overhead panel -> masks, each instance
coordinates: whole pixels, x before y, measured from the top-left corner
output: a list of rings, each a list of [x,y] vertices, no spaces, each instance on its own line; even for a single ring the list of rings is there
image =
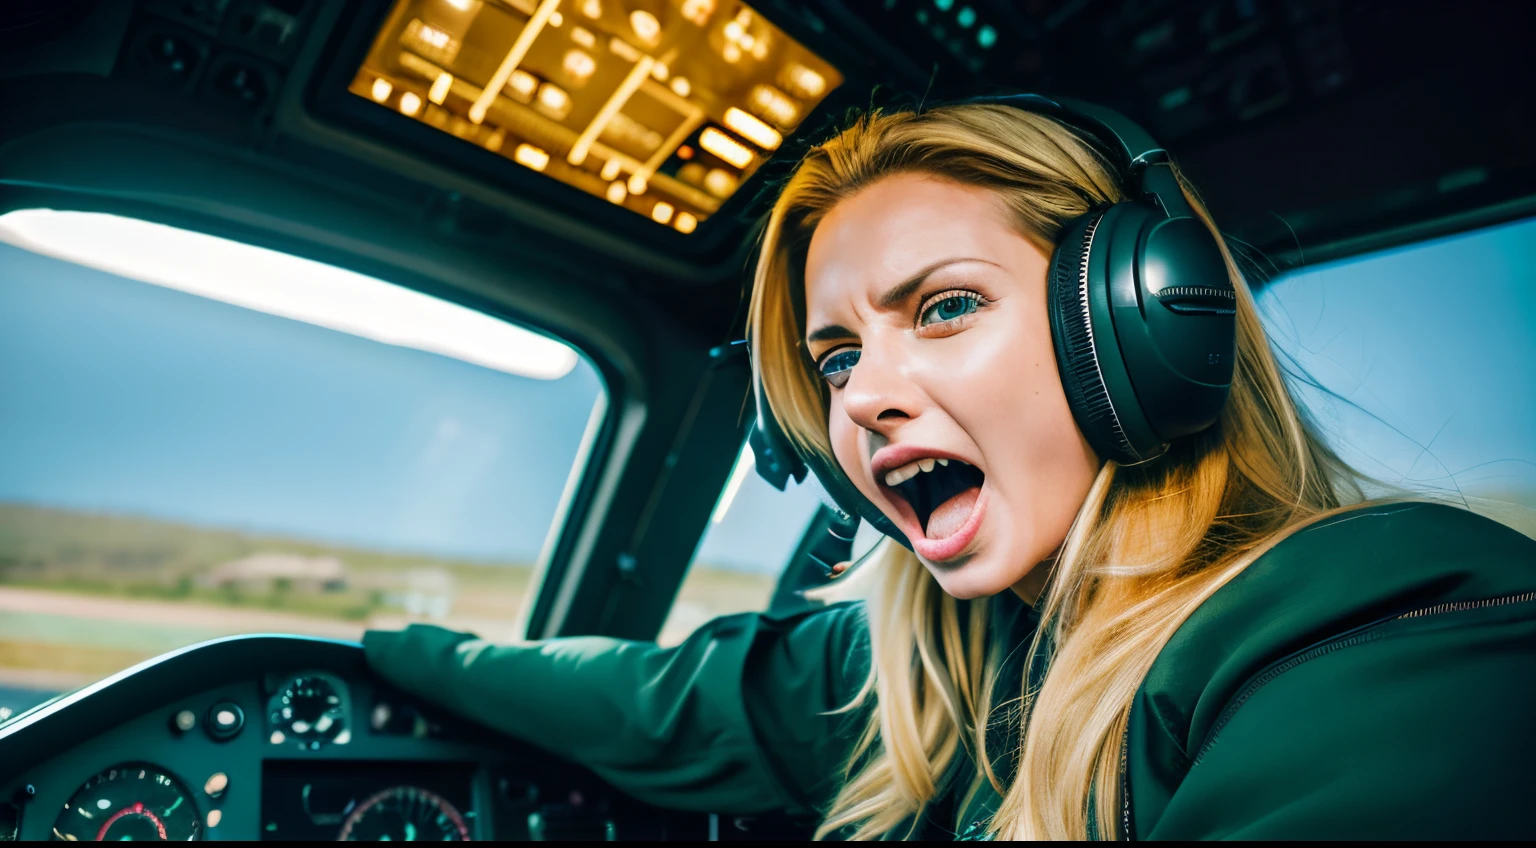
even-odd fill
[[[397,0],[349,87],[350,92],[687,235],[718,210],[843,79],[834,67],[741,2],[710,0]]]

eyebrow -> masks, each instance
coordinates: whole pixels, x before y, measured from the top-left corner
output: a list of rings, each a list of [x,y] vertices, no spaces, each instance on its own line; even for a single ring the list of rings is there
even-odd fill
[[[882,310],[888,310],[906,301],[935,272],[950,265],[969,262],[979,262],[996,265],[986,260],[969,257],[956,257],[936,261],[923,268],[913,276],[891,288],[876,299],[876,307]],[[833,324],[822,327],[807,335],[807,344],[836,339],[854,338],[855,334],[845,326]]]

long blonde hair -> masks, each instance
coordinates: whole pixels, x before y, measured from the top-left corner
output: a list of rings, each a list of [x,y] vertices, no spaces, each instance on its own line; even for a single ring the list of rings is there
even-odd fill
[[[1037,687],[993,704],[1001,646],[985,644],[991,599],[963,602],[944,594],[915,555],[887,539],[861,568],[873,660],[868,680],[848,710],[875,701],[817,837],[848,831],[857,839],[891,834],[943,791],[946,772],[962,746],[981,766],[972,793],[987,779],[1004,798],[989,825],[992,835],[1012,839],[1058,838],[1115,837],[1120,829],[1119,757],[1133,696],[1166,641],[1204,600],[1286,534],[1361,498],[1358,477],[1318,438],[1292,398],[1262,329],[1244,277],[1199,199],[1180,176],[1183,191],[1221,244],[1237,295],[1236,365],[1231,394],[1217,427],[1174,445],[1164,458],[1140,467],[1103,466],[1059,552],[1039,608],[1042,623],[1028,655],[1049,651],[1049,670]],[[914,112],[870,113],[807,155],[784,186],[765,229],[750,311],[756,376],[779,423],[799,449],[831,460],[826,387],[802,348],[805,256],[814,228],[837,203],[884,176],[915,172],[989,189],[1001,198],[1022,235],[1047,249],[1071,219],[1126,197],[1114,168],[1075,132],[1049,117],[1001,106],[970,104]],[[1000,723],[1015,731],[1013,751],[988,752],[987,729]]]

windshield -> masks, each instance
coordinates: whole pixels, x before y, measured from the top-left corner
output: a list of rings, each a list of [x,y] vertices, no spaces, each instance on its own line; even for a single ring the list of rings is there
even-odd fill
[[[753,612],[767,609],[775,587],[806,526],[821,501],[820,489],[812,476],[798,485],[791,479],[783,492],[777,490],[757,473],[751,448],[745,444],[716,504],[685,579],[656,641],[663,645],[678,644],[700,625],[718,616],[741,612]]]
[[[0,706],[14,710],[175,648],[222,635],[283,631],[355,640],[367,628],[427,621],[495,636],[511,636],[588,431],[602,414],[604,392],[596,371],[569,346],[504,321],[368,277],[276,252],[115,216],[33,210],[0,215],[0,635]]]
[[[1322,433],[1351,465],[1393,490],[1447,499],[1536,537],[1536,428],[1536,351],[1530,329],[1536,325],[1536,293],[1528,282],[1536,265],[1536,218],[1301,269],[1276,280],[1257,299],[1272,341],[1300,371],[1299,397],[1319,424]]]

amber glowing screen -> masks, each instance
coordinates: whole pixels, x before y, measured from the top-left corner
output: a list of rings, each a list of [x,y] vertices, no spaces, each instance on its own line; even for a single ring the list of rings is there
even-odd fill
[[[740,2],[715,0],[397,0],[351,84],[350,92],[686,234],[712,215],[842,79],[834,68]]]

